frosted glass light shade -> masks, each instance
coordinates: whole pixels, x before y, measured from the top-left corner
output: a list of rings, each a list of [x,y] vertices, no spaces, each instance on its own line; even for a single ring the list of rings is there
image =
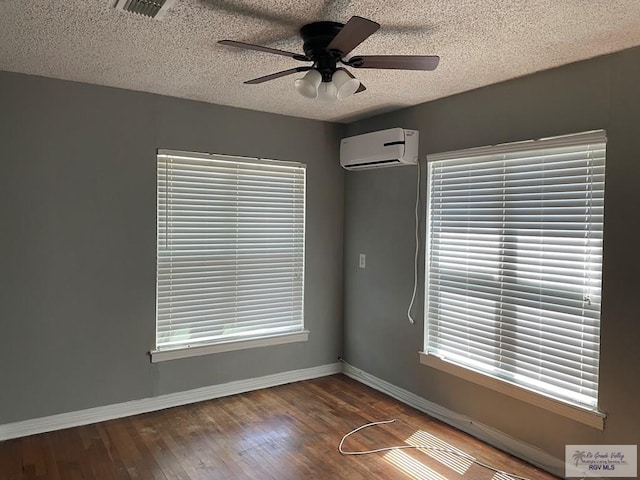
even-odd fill
[[[337,100],[337,89],[333,81],[328,82],[322,82],[318,87],[318,94],[317,99],[321,102],[331,102]]]
[[[296,89],[299,93],[305,97],[312,99],[318,98],[318,87],[322,80],[322,75],[316,70],[309,70],[302,78],[296,79],[294,84]]]
[[[336,98],[341,100],[346,98],[352,95],[356,92],[360,85],[360,81],[352,77],[342,70],[337,70],[333,75],[332,82],[335,86],[337,91]]]

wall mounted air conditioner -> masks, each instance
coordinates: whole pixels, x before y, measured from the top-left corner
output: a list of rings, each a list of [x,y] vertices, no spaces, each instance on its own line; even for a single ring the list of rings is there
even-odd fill
[[[418,160],[418,148],[419,132],[415,130],[410,130],[398,128],[384,130],[341,139],[340,152],[340,160],[341,166],[348,170],[357,170],[386,167],[400,165],[415,165]]]

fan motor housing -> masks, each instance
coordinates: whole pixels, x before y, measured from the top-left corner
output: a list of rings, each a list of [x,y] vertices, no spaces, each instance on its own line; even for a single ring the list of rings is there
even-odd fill
[[[306,56],[315,62],[315,67],[322,75],[323,81],[327,82],[331,81],[331,77],[336,70],[336,63],[342,57],[341,52],[337,52],[328,51],[326,48],[338,33],[340,32],[344,25],[338,22],[322,21],[308,24],[302,27],[300,33],[303,40],[303,49]]]

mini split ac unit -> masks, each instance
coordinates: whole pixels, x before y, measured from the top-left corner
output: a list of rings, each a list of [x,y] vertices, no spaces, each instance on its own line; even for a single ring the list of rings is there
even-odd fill
[[[418,160],[418,148],[419,132],[415,130],[410,130],[398,128],[384,130],[341,139],[340,152],[340,158],[341,166],[348,170],[357,170],[387,167],[401,165],[415,165]]]

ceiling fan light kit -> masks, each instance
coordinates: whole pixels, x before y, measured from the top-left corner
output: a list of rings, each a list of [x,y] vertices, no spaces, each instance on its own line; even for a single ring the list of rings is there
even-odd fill
[[[336,86],[337,92],[337,99],[340,100],[344,99],[356,93],[359,88],[361,84],[359,80],[348,75],[344,69],[338,69],[333,75],[332,82]]]
[[[334,72],[329,82],[323,80],[322,74],[318,71],[314,69],[309,71],[301,78],[295,80],[294,84],[297,91],[306,98],[315,99],[326,102],[329,101],[342,100],[354,94],[360,86],[360,81],[347,74],[344,70],[339,69]]]
[[[303,48],[304,54],[300,54],[231,40],[220,40],[219,44],[291,57],[296,61],[313,62],[311,66],[297,67],[243,82],[251,85],[261,83],[292,74],[305,71],[305,75],[294,82],[295,89],[304,97],[324,102],[328,102],[345,99],[356,93],[363,92],[367,88],[345,68],[337,65],[340,63],[352,68],[400,69],[405,70],[434,70],[439,62],[439,57],[423,55],[382,55],[345,57],[356,47],[379,29],[380,24],[355,15],[345,24],[324,21],[307,24],[301,28],[300,33],[303,40]]]
[[[324,103],[328,103],[337,100],[337,89],[333,82],[322,82],[318,88],[318,94],[317,101]]]
[[[294,85],[297,91],[302,95],[307,98],[313,99],[317,99],[318,95],[318,88],[322,80],[322,75],[316,70],[309,70],[303,77],[295,80]]]

